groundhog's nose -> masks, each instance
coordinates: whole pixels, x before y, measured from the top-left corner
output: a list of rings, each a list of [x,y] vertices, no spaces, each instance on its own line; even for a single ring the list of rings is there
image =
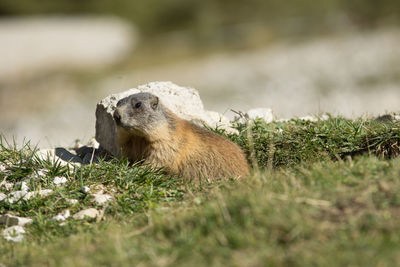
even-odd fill
[[[121,120],[121,116],[118,111],[118,110],[117,108],[114,112],[114,113],[113,117],[116,123],[119,124],[120,124]]]

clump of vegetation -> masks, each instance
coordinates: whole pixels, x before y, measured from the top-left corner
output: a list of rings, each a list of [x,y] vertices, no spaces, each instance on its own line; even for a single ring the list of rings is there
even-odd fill
[[[56,162],[36,158],[34,149],[27,144],[21,150],[0,141],[0,193],[8,194],[21,186],[18,182],[26,180],[31,190],[53,189],[51,194],[14,202],[0,201],[0,214],[8,213],[32,218],[33,222],[25,227],[25,239],[20,243],[0,241],[0,263],[7,265],[165,265],[169,266],[242,265],[330,265],[391,265],[399,262],[400,234],[400,190],[398,148],[398,122],[378,122],[366,119],[349,120],[331,117],[327,120],[314,121],[293,120],[267,124],[257,120],[253,125],[238,124],[239,136],[229,135],[231,139],[239,144],[248,152],[250,159],[259,167],[252,176],[237,180],[229,179],[215,182],[189,183],[176,177],[163,174],[162,170],[140,165],[131,166],[125,161],[102,161],[97,164],[77,166],[63,166]],[[102,210],[102,218],[82,220],[70,218],[62,222],[52,220],[54,216],[67,209],[74,213],[90,207]],[[85,185],[95,192],[99,190],[112,195],[113,199],[105,205],[99,205],[82,189]],[[66,177],[68,182],[60,186],[53,183],[56,176]],[[12,188],[5,188],[3,181],[12,184]],[[79,203],[73,204],[67,199],[76,199]],[[0,225],[0,232],[6,227]]]
[[[326,160],[336,160],[366,153],[384,158],[390,158],[397,157],[400,152],[399,144],[400,140],[400,123],[391,121],[382,122],[374,120],[360,118],[355,120],[351,120],[339,117],[330,117],[326,120],[309,121],[298,119],[292,119],[286,122],[280,122],[266,123],[261,120],[257,120],[249,126],[245,124],[236,124],[240,134],[227,136],[242,146],[245,150],[261,168],[272,167],[288,167],[297,165],[303,162],[309,163]]]

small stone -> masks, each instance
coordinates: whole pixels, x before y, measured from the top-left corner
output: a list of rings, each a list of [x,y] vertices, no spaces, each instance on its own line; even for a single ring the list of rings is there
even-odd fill
[[[198,205],[199,205],[203,202],[202,201],[201,199],[196,197],[195,199],[194,197],[194,203]]]
[[[37,176],[40,177],[45,177],[47,174],[48,170],[44,169],[41,169],[37,170]]]
[[[208,125],[213,128],[217,128],[225,130],[227,133],[239,135],[239,131],[231,127],[231,123],[229,119],[223,115],[217,112],[213,111],[207,111],[205,112],[206,116],[204,116],[203,121]],[[201,123],[200,126],[202,126]]]
[[[94,194],[92,195],[94,199],[94,200],[97,204],[102,205],[108,202],[112,199],[112,196],[105,194]]]
[[[81,189],[82,192],[85,193],[89,193],[90,192],[90,188],[87,186],[83,186]]]
[[[2,172],[6,171],[7,168],[6,167],[4,164],[0,163],[0,172]]]
[[[52,162],[55,158],[55,150],[53,149],[41,149],[37,151],[36,151],[35,155],[37,158],[38,159],[44,161],[48,160]]]
[[[46,196],[52,193],[54,191],[50,189],[42,189],[44,190],[39,190],[38,193],[40,196]]]
[[[8,194],[7,199],[9,203],[13,203],[19,201],[21,199],[27,200],[31,198],[33,196],[33,192],[22,191],[22,190],[20,191],[15,191]]]
[[[30,189],[27,184],[26,182],[21,182],[21,190],[24,191],[29,191]]]
[[[318,118],[314,116],[310,116],[311,115],[302,117],[298,118],[301,120],[307,121],[314,122],[318,121]]]
[[[319,116],[310,116],[297,117],[290,119],[280,119],[276,121],[281,122],[288,122],[293,119],[298,120],[309,121],[313,122],[322,121],[328,120],[330,118],[329,115],[325,114],[323,114]]]
[[[272,122],[274,118],[273,115],[272,109],[268,108],[256,108],[250,110],[246,113],[246,117],[251,121],[257,119],[255,118],[259,118],[263,120],[267,123],[268,123]]]
[[[309,116],[311,115],[302,117],[298,118],[301,120],[307,121],[316,122],[320,120],[328,120],[329,118],[329,116],[325,114],[324,114],[320,116]]]
[[[23,240],[24,236],[25,232],[26,233],[23,227],[19,225],[15,225],[7,228],[3,230],[2,234],[5,239],[9,241],[16,242],[20,242]]]
[[[93,138],[88,142],[87,146],[97,149],[99,149],[100,145],[95,138]]]
[[[0,201],[2,201],[7,198],[7,195],[3,193],[0,192]]]
[[[329,120],[330,116],[326,114],[324,114],[320,116],[319,119],[325,121],[325,120]]]
[[[18,225],[22,226],[26,224],[32,223],[33,219],[29,218],[20,217],[8,214],[3,214],[5,215],[0,216],[0,224],[4,224],[8,226],[11,226]]]
[[[60,177],[58,176],[54,178],[53,182],[56,186],[60,186],[68,181],[66,177]]]
[[[26,191],[27,193],[30,189],[28,186],[26,181],[24,181],[16,183],[17,186],[21,188],[19,189],[22,191]]]
[[[84,219],[86,217],[91,218],[95,218],[99,216],[101,212],[93,208],[89,208],[81,211],[77,213],[72,216],[75,219]]]
[[[78,202],[78,200],[74,199],[66,199],[67,202],[73,205],[77,204]]]
[[[59,214],[53,217],[52,219],[56,221],[64,221],[68,218],[70,217],[70,212],[68,209]]]
[[[33,192],[22,191],[16,191],[12,192],[8,195],[7,199],[9,203],[13,203],[18,201],[21,199],[25,200],[29,200],[31,198],[36,195],[45,196],[46,196],[53,192],[51,189],[46,189],[37,191]]]

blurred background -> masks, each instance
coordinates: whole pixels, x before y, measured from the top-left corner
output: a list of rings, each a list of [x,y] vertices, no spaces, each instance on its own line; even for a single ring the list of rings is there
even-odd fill
[[[96,103],[108,95],[152,81],[171,81],[179,85],[193,87],[199,90],[206,109],[218,111],[232,118],[231,110],[244,111],[257,107],[271,107],[277,118],[297,117],[325,112],[352,117],[366,114],[371,116],[400,110],[400,0],[319,0],[300,0],[288,1],[266,0],[96,0],[0,0],[0,131],[10,142],[14,138],[21,145],[23,138],[40,147],[72,146],[77,138],[85,142],[94,136],[95,112]]]

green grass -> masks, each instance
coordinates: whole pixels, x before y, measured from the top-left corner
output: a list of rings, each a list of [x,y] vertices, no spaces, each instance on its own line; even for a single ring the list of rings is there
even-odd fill
[[[327,120],[320,120],[315,122],[293,119],[287,122],[276,122],[268,124],[260,120],[256,121],[250,128],[244,124],[237,124],[240,133],[238,136],[230,135],[229,138],[241,145],[249,155],[254,152],[253,157],[261,168],[272,167],[287,167],[294,166],[302,162],[314,162],[324,160],[334,160],[348,156],[352,156],[367,153],[386,158],[391,158],[395,157],[399,154],[400,150],[398,143],[400,139],[400,132],[399,123],[389,121],[384,123],[369,119],[364,119],[360,118],[353,121],[339,117],[331,117]],[[249,138],[254,141],[249,143]],[[253,149],[250,144],[255,147]],[[250,137],[249,132],[252,133]]]
[[[99,162],[99,164],[70,168],[46,161],[37,160],[28,145],[20,150],[2,143],[0,153],[0,163],[7,165],[7,172],[0,172],[0,180],[17,182],[41,169],[48,170],[47,175],[31,181],[28,185],[34,189],[53,189],[54,193],[46,197],[39,197],[11,204],[0,202],[0,214],[7,212],[34,218],[33,223],[26,227],[27,234],[23,243],[0,242],[0,262],[8,266],[30,265],[37,266],[133,266],[137,265],[164,266],[262,266],[266,265],[315,266],[394,266],[400,261],[400,159],[398,159],[399,123],[379,123],[367,119],[349,120],[333,117],[326,121],[308,122],[297,120],[267,124],[258,121],[250,127],[238,124],[239,136],[228,136],[242,146],[249,156],[249,160],[259,167],[252,176],[238,180],[229,179],[212,183],[191,184],[149,166],[130,166],[124,161]],[[69,220],[63,225],[50,219],[55,215],[68,208],[72,214],[89,206],[105,211],[102,220]],[[82,186],[89,186],[94,193],[101,186],[106,193],[113,195],[114,200],[104,207],[97,206],[89,196],[81,191]],[[55,175],[68,177],[68,184],[56,188],[52,182]],[[68,198],[78,199],[76,206],[66,202]],[[7,192],[3,186],[0,191]]]

